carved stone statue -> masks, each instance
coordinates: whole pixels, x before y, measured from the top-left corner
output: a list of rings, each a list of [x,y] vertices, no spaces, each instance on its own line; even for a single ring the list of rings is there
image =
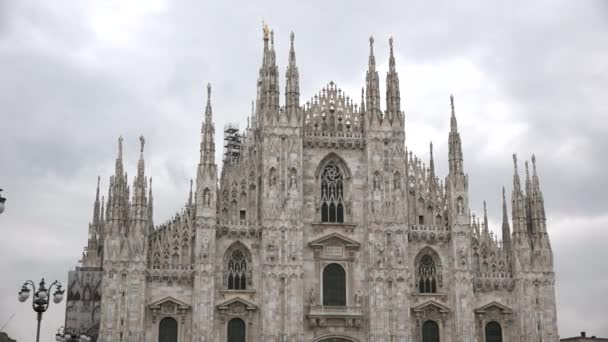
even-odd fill
[[[206,258],[208,257],[209,249],[209,241],[208,237],[205,236],[203,239],[201,246],[201,254],[202,258]]]
[[[295,261],[297,258],[297,252],[296,243],[292,241],[289,245],[289,256],[292,261]]]
[[[395,250],[395,257],[398,264],[401,264],[402,262],[402,251],[400,246],[398,245],[396,245]]]
[[[270,261],[272,261],[276,259],[276,248],[274,244],[272,243],[268,243],[267,247],[268,253],[268,257]]]
[[[315,305],[316,298],[314,288],[311,287],[309,293],[309,303],[311,306]]]
[[[384,247],[382,243],[378,242],[376,245],[377,257],[377,261],[376,261],[379,267],[381,267],[384,260]]]
[[[289,189],[296,188],[297,188],[297,181],[295,175],[295,170],[292,169],[289,176]]]
[[[356,307],[360,307],[361,306],[362,296],[361,291],[359,290],[355,293],[354,302],[355,300],[355,305]]]
[[[203,193],[203,202],[206,207],[209,207],[210,203],[210,198],[209,189],[206,188]]]
[[[457,202],[457,211],[459,215],[461,215],[463,214],[464,206],[462,197],[458,197]]]

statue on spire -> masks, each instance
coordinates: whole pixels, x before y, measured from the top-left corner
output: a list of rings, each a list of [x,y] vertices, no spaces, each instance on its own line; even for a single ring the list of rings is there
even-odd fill
[[[141,146],[140,148],[140,152],[143,153],[144,149],[145,139],[143,135],[139,135],[141,136],[139,137]]]
[[[270,35],[270,30],[267,25],[264,21],[262,21],[263,27],[263,34],[264,40],[268,40]]]

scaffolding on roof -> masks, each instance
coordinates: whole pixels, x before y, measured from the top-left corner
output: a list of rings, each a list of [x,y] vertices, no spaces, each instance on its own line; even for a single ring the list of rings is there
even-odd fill
[[[236,123],[229,123],[224,126],[223,166],[223,169],[225,169],[238,160],[240,156],[241,152],[241,148],[243,140],[243,136],[239,132],[239,125]]]

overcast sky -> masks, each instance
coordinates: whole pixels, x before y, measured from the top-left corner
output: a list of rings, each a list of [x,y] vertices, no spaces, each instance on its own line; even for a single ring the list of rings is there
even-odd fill
[[[466,169],[470,177],[470,202],[477,213],[486,199],[493,230],[499,231],[501,185],[512,185],[512,152],[527,160],[535,152],[549,221],[548,228],[555,256],[559,329],[562,338],[584,331],[608,338],[608,198],[608,158],[608,1],[512,1],[490,4],[486,1],[407,1],[354,3],[350,1],[169,1],[155,0],[123,1],[0,1],[0,186],[8,200],[6,210],[0,217],[0,327],[15,312],[15,316],[4,330],[21,342],[35,339],[35,316],[30,304],[17,303],[16,295],[24,280],[57,279],[66,284],[68,270],[75,267],[86,241],[98,174],[105,193],[116,155],[118,135],[124,135],[127,172],[134,176],[140,133],[146,137],[146,174],[154,178],[155,223],[161,223],[186,203],[190,178],[195,177],[206,83],[211,82],[215,124],[219,133],[226,122],[245,122],[255,95],[255,84],[262,54],[261,25],[263,19],[273,28],[283,91],[290,30],[294,32],[303,103],[332,79],[358,102],[367,64],[369,35],[373,35],[383,94],[388,60],[388,38],[393,35],[401,89],[402,106],[406,113],[406,145],[424,159],[428,158],[428,142],[434,142],[438,174],[446,175],[450,93],[454,93]],[[42,341],[53,341],[56,329],[64,322],[65,302],[51,307],[44,317]]]

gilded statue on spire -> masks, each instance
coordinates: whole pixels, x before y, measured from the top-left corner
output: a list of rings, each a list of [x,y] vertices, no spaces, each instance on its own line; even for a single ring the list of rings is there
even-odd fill
[[[263,20],[263,29],[264,39],[267,40],[269,39],[270,34],[270,30],[265,22]]]

